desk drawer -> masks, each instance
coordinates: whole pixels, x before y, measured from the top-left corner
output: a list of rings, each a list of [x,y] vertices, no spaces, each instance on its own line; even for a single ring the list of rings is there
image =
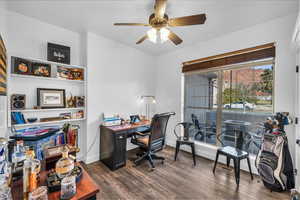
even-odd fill
[[[114,167],[117,168],[121,166],[125,165],[126,161],[126,151],[127,137],[126,133],[116,133],[115,136],[115,141],[114,156]]]

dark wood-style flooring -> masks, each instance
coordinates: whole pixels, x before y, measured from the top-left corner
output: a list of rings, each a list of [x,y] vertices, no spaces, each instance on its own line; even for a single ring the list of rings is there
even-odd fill
[[[180,151],[178,159],[175,163],[173,159],[174,153],[174,148],[168,147],[158,154],[163,156],[167,159],[163,165],[158,162],[154,171],[150,171],[147,162],[139,166],[135,167],[132,162],[135,158],[135,151],[128,152],[128,160],[126,167],[111,172],[102,162],[97,162],[87,165],[87,169],[89,173],[99,185],[101,189],[97,197],[98,199],[105,200],[126,199],[130,200],[151,199],[167,200],[175,199],[182,200],[186,199],[209,200],[284,200],[289,200],[289,192],[281,193],[271,192],[263,186],[258,177],[251,181],[250,175],[246,172],[241,172],[240,188],[237,190],[232,168],[228,169],[221,165],[217,167],[215,176],[212,172],[213,162],[197,156],[197,166],[193,167],[191,154]]]

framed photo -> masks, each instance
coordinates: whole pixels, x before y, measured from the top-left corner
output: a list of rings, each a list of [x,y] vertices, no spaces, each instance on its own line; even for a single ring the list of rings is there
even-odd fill
[[[75,96],[76,106],[77,107],[84,107],[85,105],[85,96]]]
[[[74,80],[84,80],[84,70],[79,68],[72,68],[70,72],[71,74],[71,79]]]
[[[48,42],[47,51],[47,55],[48,61],[51,61],[66,64],[70,64],[70,47],[57,44],[49,43]]]
[[[62,66],[57,66],[57,77],[61,79],[70,79],[71,74],[70,69]]]
[[[32,63],[32,71],[33,75],[38,76],[46,77],[50,77],[51,75],[51,66],[50,64],[36,63]]]
[[[66,107],[65,98],[65,90],[63,89],[53,89],[41,88],[37,88],[37,105],[43,109],[60,108],[64,108]]]
[[[33,64],[28,60],[24,59],[15,57],[12,57],[12,63],[13,69],[13,73],[19,74],[30,75],[32,74],[32,68],[31,64]]]
[[[7,94],[7,55],[5,45],[3,40],[0,34],[0,96],[6,96]]]

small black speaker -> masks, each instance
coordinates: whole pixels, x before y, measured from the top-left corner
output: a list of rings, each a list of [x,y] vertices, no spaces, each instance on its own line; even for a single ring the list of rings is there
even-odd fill
[[[26,101],[26,95],[22,94],[14,94],[12,95],[11,96],[11,109],[14,110],[18,110],[25,109]]]

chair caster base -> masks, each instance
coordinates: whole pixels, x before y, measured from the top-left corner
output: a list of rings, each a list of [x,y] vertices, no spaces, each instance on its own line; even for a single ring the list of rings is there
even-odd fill
[[[155,166],[154,168],[150,167],[149,170],[149,172],[151,172],[155,171]]]

